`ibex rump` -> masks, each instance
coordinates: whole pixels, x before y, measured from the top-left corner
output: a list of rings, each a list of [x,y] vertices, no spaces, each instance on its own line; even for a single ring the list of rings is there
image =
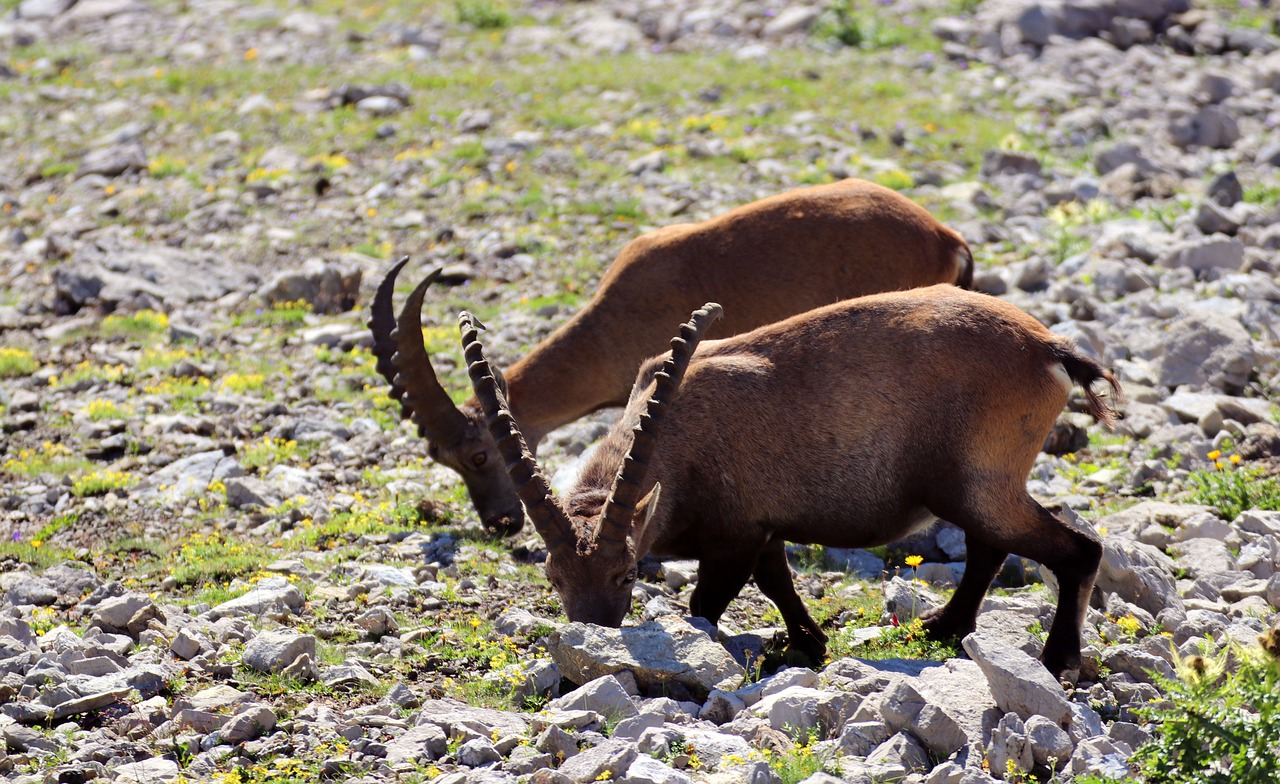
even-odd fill
[[[618,626],[629,609],[637,559],[647,553],[700,560],[690,611],[715,623],[750,578],[782,613],[793,647],[820,660],[827,640],[794,589],[784,548],[786,542],[862,548],[892,542],[942,517],[965,529],[969,560],[951,602],[925,622],[931,634],[953,638],[973,630],[980,602],[1008,552],[1030,557],[1053,570],[1061,586],[1058,611],[1045,645],[1043,661],[1055,675],[1080,663],[1080,631],[1102,549],[1096,534],[1061,523],[1027,494],[1024,481],[1074,382],[1084,387],[1091,413],[1109,424],[1113,414],[1089,387],[1100,379],[1120,390],[1111,374],[1024,312],[999,300],[944,285],[838,303],[727,339],[695,346],[720,308],[710,305],[685,326],[670,355],[643,366],[630,402],[561,505],[551,495],[503,404],[468,315],[461,320],[473,385],[520,496],[548,549],[547,574],[571,620]]]
[[[708,299],[717,298],[729,313],[715,330],[721,337],[740,333],[842,299],[939,283],[971,284],[973,268],[969,249],[961,237],[932,218],[926,210],[895,191],[858,179],[800,189],[745,205],[708,221],[670,226],[646,234],[629,243],[606,272],[591,302],[506,371],[508,401],[532,451],[549,431],[600,408],[625,404],[640,363],[664,349],[672,326]],[[378,290],[370,320],[379,369],[429,441],[429,456],[461,474],[484,526],[503,535],[518,532],[524,523],[519,503],[485,427],[483,413],[474,398],[456,408],[434,374],[420,336],[420,310],[430,276],[408,299],[396,323],[391,298],[402,261],[388,273]]]

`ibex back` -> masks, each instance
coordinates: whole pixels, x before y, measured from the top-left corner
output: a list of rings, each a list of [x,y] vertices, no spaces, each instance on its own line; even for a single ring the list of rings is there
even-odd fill
[[[592,301],[507,371],[505,382],[512,410],[533,450],[547,432],[597,409],[625,403],[640,362],[664,349],[672,325],[708,299],[716,298],[729,309],[716,334],[732,335],[846,298],[940,283],[970,285],[973,268],[969,250],[961,237],[932,218],[927,211],[896,192],[865,181],[849,180],[802,189],[754,202],[704,222],[671,226],[643,235],[627,245],[604,276]],[[429,441],[429,456],[460,473],[484,526],[503,535],[521,530],[524,517],[474,399],[455,407],[433,372],[419,333],[421,303],[431,276],[413,292],[395,323],[391,296],[402,261],[386,275],[373,306],[371,323],[379,369]]]
[[[1079,665],[1080,629],[1101,554],[1098,536],[1057,520],[1027,494],[1024,484],[1035,457],[1075,384],[1083,385],[1091,413],[1110,425],[1112,413],[1090,387],[1101,379],[1120,390],[1111,374],[1027,314],[1002,301],[945,285],[841,302],[746,333],[691,349],[720,309],[710,305],[686,326],[669,357],[645,364],[623,417],[602,442],[562,505],[552,498],[503,406],[468,317],[462,322],[473,382],[524,505],[550,550],[546,570],[570,619],[618,627],[629,609],[638,558],[648,553],[700,560],[690,611],[715,623],[750,578],[780,608],[793,647],[820,659],[827,639],[794,590],[784,548],[786,542],[865,548],[894,541],[943,517],[965,530],[969,558],[960,585],[949,603],[925,622],[931,635],[959,637],[973,630],[980,602],[1008,552],[1029,557],[1052,569],[1060,584],[1059,608],[1044,648],[1044,662],[1055,674]]]

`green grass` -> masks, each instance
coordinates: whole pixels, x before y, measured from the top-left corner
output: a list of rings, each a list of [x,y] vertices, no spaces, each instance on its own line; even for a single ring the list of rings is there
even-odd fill
[[[74,479],[71,489],[72,494],[78,497],[105,495],[114,491],[128,489],[140,481],[137,477],[123,472],[104,470],[90,472]]]
[[[1280,477],[1268,476],[1262,468],[1233,467],[1226,461],[1218,461],[1223,467],[1192,472],[1189,478],[1191,489],[1190,502],[1215,507],[1224,520],[1234,520],[1241,512],[1253,509],[1280,511]]]
[[[39,364],[35,359],[32,352],[22,349],[7,347],[0,347],[0,378],[13,378],[27,376],[33,373],[39,368]]]
[[[114,314],[105,317],[99,327],[100,334],[105,337],[121,337],[137,340],[152,338],[163,333],[168,329],[169,322],[167,314],[149,310],[143,310],[132,314],[118,315]]]

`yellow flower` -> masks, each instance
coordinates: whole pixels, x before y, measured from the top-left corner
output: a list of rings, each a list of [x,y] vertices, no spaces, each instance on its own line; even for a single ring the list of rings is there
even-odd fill
[[[1230,455],[1229,461],[1233,464],[1239,464],[1242,460],[1241,456],[1237,454]]]
[[[247,61],[252,61],[258,58],[258,50],[255,48],[251,48],[246,50],[244,54],[244,59]]]
[[[1219,460],[1215,460],[1214,464],[1216,469],[1221,469],[1225,466],[1224,465],[1223,461]]]
[[[923,562],[923,557],[919,555],[911,555],[906,557],[905,561],[906,565],[914,568],[920,566]]]
[[[44,541],[40,539],[33,539],[31,542],[31,547],[36,548],[43,547]]]
[[[470,620],[470,624],[473,628],[477,628],[482,624],[481,620],[477,617],[472,617]]]
[[[1207,454],[1207,458],[1212,461],[1217,461],[1221,454],[1221,450],[1213,450]]]

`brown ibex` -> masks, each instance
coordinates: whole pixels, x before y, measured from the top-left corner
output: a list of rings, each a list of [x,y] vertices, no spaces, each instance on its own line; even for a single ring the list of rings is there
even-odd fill
[[[1009,552],[1032,558],[1054,571],[1060,586],[1058,611],[1044,647],[1044,663],[1055,674],[1080,664],[1080,629],[1102,551],[1097,535],[1060,522],[1027,494],[1025,479],[1074,382],[1084,388],[1090,413],[1110,425],[1113,413],[1090,387],[1103,379],[1119,394],[1115,377],[1030,316],[1004,301],[945,285],[844,301],[730,338],[695,346],[721,309],[709,304],[682,327],[669,355],[643,365],[626,411],[585,465],[576,487],[559,504],[526,448],[477,340],[474,318],[459,317],[471,380],[514,484],[549,553],[545,570],[570,620],[618,627],[629,609],[639,558],[648,553],[700,561],[689,611],[714,623],[750,578],[780,608],[793,647],[820,660],[827,639],[795,591],[784,548],[786,542],[866,548],[895,541],[942,517],[965,529],[968,552],[967,566],[953,599],[925,622],[931,635],[956,638],[973,630],[982,598]]]
[[[640,362],[664,350],[671,326],[708,299],[718,299],[730,313],[717,327],[718,336],[734,335],[844,298],[942,283],[970,286],[974,263],[963,239],[905,196],[872,183],[853,179],[800,189],[748,204],[708,221],[666,227],[640,236],[628,244],[606,272],[591,302],[506,371],[508,402],[533,451],[548,432],[600,408],[625,404]],[[519,531],[525,518],[485,427],[483,415],[474,398],[456,407],[436,378],[419,333],[421,304],[434,273],[411,294],[396,323],[391,297],[403,260],[386,275],[375,298],[370,322],[379,372],[391,383],[391,392],[429,441],[429,457],[460,473],[485,528],[505,535]]]

